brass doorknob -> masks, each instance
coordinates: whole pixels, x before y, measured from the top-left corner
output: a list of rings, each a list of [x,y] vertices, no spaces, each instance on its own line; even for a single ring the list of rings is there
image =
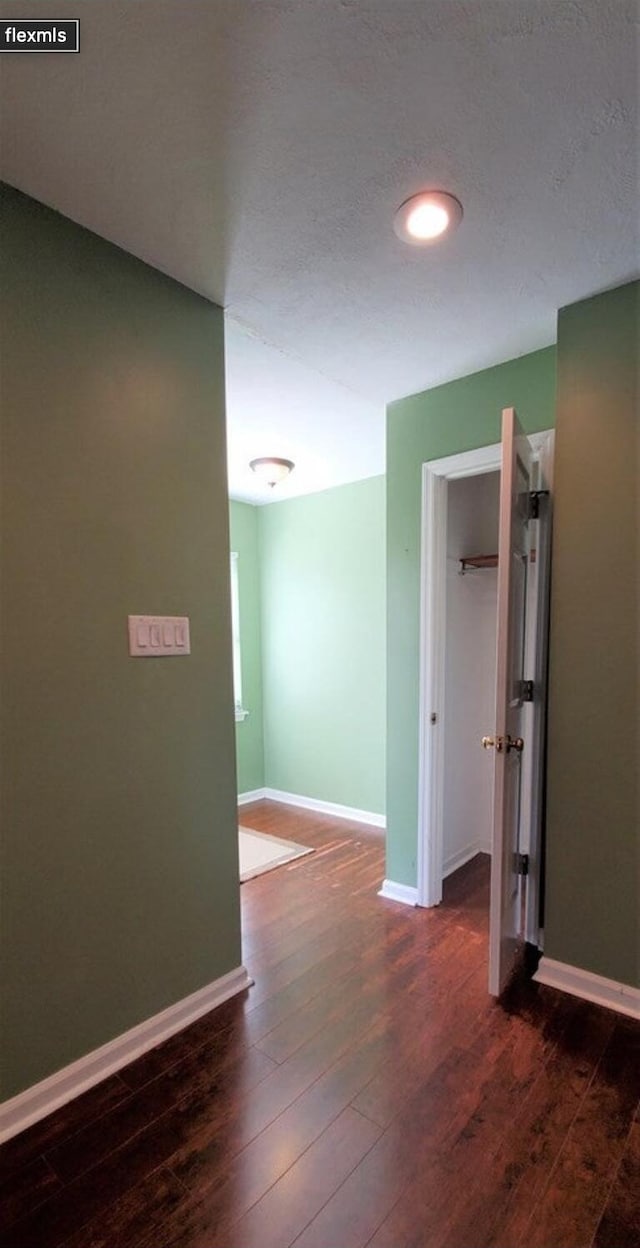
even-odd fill
[[[508,733],[505,737],[501,736],[496,737],[490,736],[483,736],[482,741],[482,746],[486,749],[495,748],[497,752],[510,752],[512,749],[521,754],[524,747],[524,740],[520,737],[512,738]]]

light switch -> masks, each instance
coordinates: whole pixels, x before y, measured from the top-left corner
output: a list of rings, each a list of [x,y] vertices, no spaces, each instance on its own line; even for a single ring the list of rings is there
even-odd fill
[[[182,656],[190,654],[190,634],[188,617],[154,617],[156,616],[128,616],[129,654],[134,657],[159,657]]]

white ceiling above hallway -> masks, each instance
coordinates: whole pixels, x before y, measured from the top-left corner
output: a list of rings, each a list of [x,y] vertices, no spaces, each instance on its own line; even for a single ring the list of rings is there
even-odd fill
[[[231,488],[252,497],[243,461],[267,453],[293,458],[297,465],[278,497],[384,471],[383,403],[553,342],[557,308],[636,275],[638,265],[637,198],[638,77],[636,0],[76,0],[38,0],[37,17],[81,18],[80,55],[4,55],[0,67],[0,171],[4,179],[226,307],[230,325],[228,365]],[[423,188],[448,190],[462,202],[465,216],[456,232],[424,250],[401,243],[393,231],[393,215],[402,201]],[[2,18],[34,17],[33,0],[0,0]]]
[[[374,404],[289,357],[270,344],[265,343],[227,316],[225,320],[229,477],[234,498],[261,505],[384,473],[385,459],[384,405]],[[294,471],[273,489],[250,470],[249,461],[254,458],[273,455],[293,460]]]

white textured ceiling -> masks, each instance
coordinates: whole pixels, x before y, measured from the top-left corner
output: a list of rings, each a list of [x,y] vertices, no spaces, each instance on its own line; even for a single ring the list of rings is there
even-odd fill
[[[246,459],[258,454],[289,454],[300,465],[281,492],[297,493],[384,471],[384,402],[553,342],[556,308],[636,275],[638,264],[638,6],[635,0],[205,0],[28,0],[1,0],[2,17],[81,17],[81,55],[3,55],[0,67],[1,177],[225,306],[230,322],[228,369],[230,488],[243,497],[265,497],[246,472]],[[435,248],[408,248],[392,233],[393,212],[402,199],[424,186],[449,189],[462,201],[466,215],[458,232]]]

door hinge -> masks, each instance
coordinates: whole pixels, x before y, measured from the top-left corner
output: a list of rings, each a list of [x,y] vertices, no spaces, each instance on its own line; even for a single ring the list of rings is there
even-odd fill
[[[534,682],[531,680],[523,680],[521,683],[521,689],[520,698],[521,702],[534,702]]]
[[[521,876],[528,876],[529,872],[529,855],[525,853],[520,853],[518,852],[514,854],[514,873]]]
[[[534,490],[529,492],[529,504],[528,519],[539,519],[540,503],[540,499],[549,495],[549,490]]]

